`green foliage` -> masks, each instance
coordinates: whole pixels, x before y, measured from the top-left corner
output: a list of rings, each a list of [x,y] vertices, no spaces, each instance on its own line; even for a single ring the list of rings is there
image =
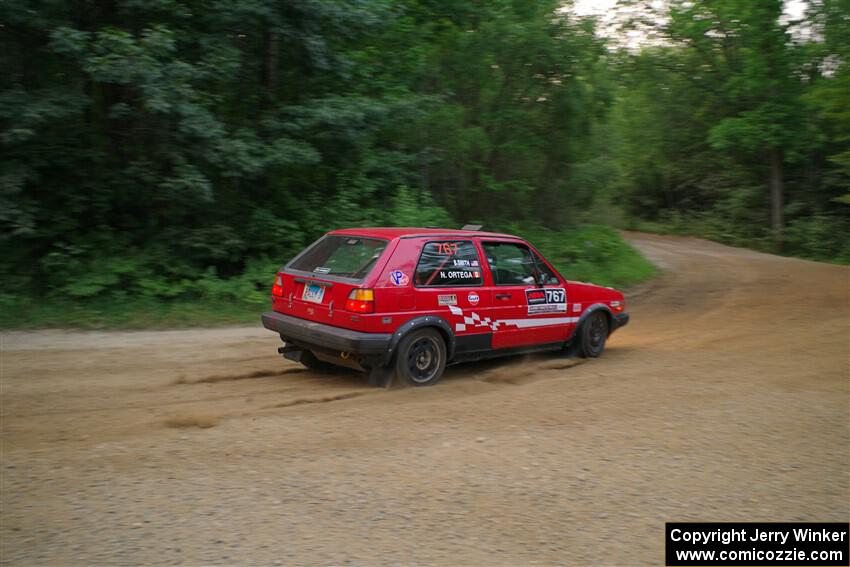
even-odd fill
[[[207,327],[223,325],[256,325],[258,321],[258,305],[249,303],[202,300],[196,299],[172,302],[142,298],[119,300],[112,298],[93,298],[87,301],[77,301],[35,300],[0,296],[0,329],[26,329],[56,327],[72,327],[88,329],[114,328],[127,329]]]
[[[825,161],[819,164],[818,172],[822,173],[821,186],[824,197],[830,198],[829,207],[821,207],[828,213],[837,210],[842,219],[840,222],[847,226],[850,206],[850,104],[850,27],[846,24],[850,16],[850,0],[822,0],[811,7],[811,20],[816,21],[823,40],[808,47],[811,58],[821,71],[813,79],[810,88],[802,96],[807,107],[816,117],[818,158]],[[838,235],[846,237],[846,232]]]
[[[801,39],[779,18],[780,0],[672,1],[663,44],[634,53],[609,51],[590,20],[566,16],[557,1],[312,0],[308,2],[80,1],[37,3],[10,0],[0,3],[3,32],[0,42],[0,266],[0,298],[34,298],[92,306],[143,303],[230,302],[259,306],[275,268],[325,231],[347,225],[455,225],[474,220],[547,234],[571,233],[579,225],[613,223],[624,215],[664,225],[691,223],[709,237],[763,248],[770,244],[769,154],[785,185],[786,252],[827,259],[846,258],[850,209],[850,135],[847,0],[810,2],[806,23],[817,32]],[[571,260],[569,269],[621,282],[646,271],[624,251],[606,253],[611,234],[597,228],[581,238],[600,244],[578,250],[552,242],[552,251]]]
[[[850,264],[850,239],[837,239],[836,235],[850,235],[850,217],[824,214],[818,214],[813,216],[803,217],[792,220],[789,224],[787,232],[787,242],[791,253],[822,261],[830,261]]]
[[[845,0],[828,0],[809,4],[803,26],[818,33],[793,36],[793,25],[782,17],[781,1],[747,2],[743,0],[692,2],[677,0],[670,3],[670,17],[660,30],[668,45],[643,49],[638,53],[621,53],[617,62],[621,83],[611,115],[619,174],[617,183],[626,211],[637,220],[630,225],[701,235],[733,244],[827,260],[847,258],[842,249],[850,237],[850,117],[848,110],[850,56],[846,22],[850,14],[850,4]]]
[[[99,267],[99,276],[86,276],[87,266],[77,265],[78,272],[71,274],[67,284],[54,294],[42,297],[0,294],[0,328],[78,327],[83,328],[165,328],[258,323],[258,314],[269,302],[271,282],[279,266],[278,261],[260,258],[249,261],[241,274],[226,279],[218,276],[212,267],[202,273],[191,273],[182,279],[151,275],[152,259],[136,255],[130,260],[105,259]],[[630,246],[611,227],[589,225],[564,231],[553,231],[539,226],[531,228],[505,227],[527,238],[545,254],[566,278],[622,288],[645,280],[656,274],[656,268]],[[61,266],[71,265],[66,259],[53,258]],[[129,265],[135,267],[132,273],[127,271]]]
[[[704,237],[731,245],[752,248],[770,253],[773,244],[770,232],[764,227],[759,228],[729,220],[723,214],[715,212],[699,213],[682,213],[671,211],[664,214],[654,221],[631,219],[625,224],[627,229],[664,234],[674,234]],[[820,261],[850,264],[850,240],[835,237],[850,233],[850,223],[846,217],[838,215],[819,214],[814,216],[799,217],[790,221],[786,229],[785,240],[785,253]]]
[[[2,282],[3,294],[88,301],[116,299],[258,301],[276,267],[326,230],[343,226],[386,225],[453,225],[468,218],[543,220],[553,226],[563,226],[580,190],[587,200],[592,174],[570,183],[570,167],[592,161],[585,143],[605,106],[604,49],[590,27],[556,15],[557,1],[526,5],[508,0],[494,0],[477,5],[436,3],[424,0],[352,2],[329,0],[293,3],[94,2],[45,3],[34,9],[21,0],[12,0],[0,6],[5,31],[0,59],[6,72],[0,78],[0,268],[13,275]]]
[[[552,231],[539,226],[535,227],[508,227],[515,233],[522,236],[534,244],[562,275],[571,280],[586,281],[601,285],[620,287],[627,287],[648,279],[656,274],[656,268],[636,250],[627,244],[613,228],[602,225],[586,225],[563,231]]]

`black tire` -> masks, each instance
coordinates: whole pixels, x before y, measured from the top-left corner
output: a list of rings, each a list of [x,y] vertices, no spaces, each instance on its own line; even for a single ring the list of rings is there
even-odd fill
[[[303,350],[300,359],[300,363],[309,369],[321,372],[327,372],[334,369],[334,365],[320,360],[316,357],[312,351],[307,350]]]
[[[582,324],[580,331],[580,341],[578,347],[578,352],[582,357],[589,358],[595,358],[601,355],[604,349],[609,332],[608,318],[603,312],[597,312],[590,315],[586,321]]]
[[[401,340],[397,352],[395,366],[396,374],[403,383],[415,386],[429,386],[435,384],[441,377],[445,369],[447,353],[445,343],[439,332],[431,328],[425,328],[411,332]]]

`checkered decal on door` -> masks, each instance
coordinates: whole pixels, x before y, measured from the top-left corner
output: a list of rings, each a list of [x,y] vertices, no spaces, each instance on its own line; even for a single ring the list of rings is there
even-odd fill
[[[575,323],[578,321],[579,317],[547,317],[518,319],[496,320],[492,320],[488,317],[483,318],[477,313],[473,311],[467,316],[462,308],[455,306],[447,306],[453,315],[462,317],[463,322],[459,323],[455,323],[455,332],[462,332],[468,329],[483,328],[487,328],[492,331],[508,326],[523,328],[527,328]]]
[[[500,323],[499,321],[492,321],[489,317],[481,318],[479,314],[473,311],[469,316],[465,316],[463,311],[464,310],[456,306],[449,306],[451,313],[463,317],[463,323],[455,323],[455,332],[460,332],[465,331],[468,326],[473,328],[477,327],[481,328],[488,327],[493,331],[497,330]]]

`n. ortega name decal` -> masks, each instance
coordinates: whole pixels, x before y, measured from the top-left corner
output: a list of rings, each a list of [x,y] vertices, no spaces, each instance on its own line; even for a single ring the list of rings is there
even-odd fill
[[[440,279],[458,280],[471,279],[477,279],[481,276],[479,271],[451,270],[440,270],[439,273]]]
[[[567,309],[566,306],[566,296],[564,288],[539,288],[535,289],[526,289],[526,296],[528,307],[528,314],[532,315],[554,313],[565,313]]]
[[[409,277],[403,272],[399,270],[394,270],[389,273],[390,279],[394,286],[405,286],[409,284]]]

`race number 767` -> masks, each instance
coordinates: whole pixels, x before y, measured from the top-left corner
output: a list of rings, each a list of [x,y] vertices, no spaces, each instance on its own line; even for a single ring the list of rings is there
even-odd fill
[[[545,289],[546,295],[546,303],[565,303],[565,293],[564,289]]]

